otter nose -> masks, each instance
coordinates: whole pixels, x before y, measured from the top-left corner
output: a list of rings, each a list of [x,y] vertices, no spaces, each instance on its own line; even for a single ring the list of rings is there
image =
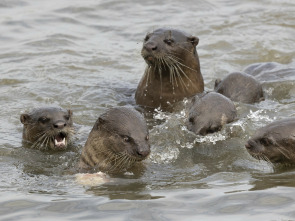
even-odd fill
[[[63,129],[66,125],[67,124],[63,121],[58,121],[53,124],[54,128],[61,129]]]
[[[157,46],[156,43],[152,42],[149,42],[144,44],[144,48],[149,51],[153,51],[157,50]]]
[[[150,153],[150,146],[149,145],[145,146],[147,145],[143,146],[141,146],[141,147],[136,150],[138,151],[136,151],[138,155],[144,158],[148,156]]]
[[[255,144],[252,142],[254,141],[248,140],[245,145],[245,147],[249,150],[253,149],[253,148]]]

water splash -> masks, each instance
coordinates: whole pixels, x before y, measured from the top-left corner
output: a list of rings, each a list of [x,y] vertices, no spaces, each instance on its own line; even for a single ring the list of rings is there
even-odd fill
[[[226,140],[228,137],[228,135],[224,133],[224,134],[219,132],[217,133],[209,134],[205,136],[199,136],[194,140],[194,144],[199,143],[211,143],[215,145],[217,143],[215,142]]]
[[[247,116],[247,118],[251,120],[252,121],[257,122],[261,122],[259,121],[264,120],[268,122],[271,122],[277,118],[275,116],[274,119],[271,119],[267,114],[266,116],[265,110],[258,110],[253,112],[251,109],[250,112]]]

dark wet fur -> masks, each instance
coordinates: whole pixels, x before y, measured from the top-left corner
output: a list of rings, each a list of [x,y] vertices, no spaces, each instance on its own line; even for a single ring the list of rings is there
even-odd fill
[[[55,137],[60,134],[65,137],[67,145],[69,143],[70,139],[75,132],[73,127],[72,116],[72,112],[58,107],[45,107],[43,108],[38,108],[34,109],[27,114],[22,114],[20,118],[21,122],[24,124],[23,131],[23,139],[25,146],[36,149],[43,150],[64,150],[67,146],[63,148],[55,148],[53,145]],[[64,125],[58,128],[54,127],[58,124]],[[42,123],[42,119],[47,120]]]
[[[258,102],[264,100],[264,97],[262,87],[260,83],[253,77],[245,73],[239,72],[234,72],[225,77],[223,80],[218,79],[215,81],[215,85],[214,90],[219,93],[220,93],[234,101],[238,102],[249,103],[253,103]]]
[[[147,66],[143,77],[138,86],[135,96],[137,104],[153,108],[160,107],[165,108],[176,102],[181,100],[186,97],[188,97],[204,91],[204,84],[202,75],[200,71],[199,59],[195,48],[198,43],[198,38],[186,34],[186,33],[177,30],[159,29],[147,35],[144,41],[142,52],[142,57],[147,61]]]
[[[119,107],[121,108],[114,108],[110,109],[99,117],[90,133],[81,155],[79,167],[80,171],[84,172],[87,171],[100,171],[110,173],[115,173],[125,171],[144,159],[149,155],[150,151],[148,132],[145,121],[142,115],[133,108]]]
[[[197,95],[192,99],[192,103],[190,109],[189,107],[189,111],[188,118],[186,124],[189,130],[197,134],[201,135],[205,135],[209,133],[213,133],[219,131],[224,125],[233,121],[236,119],[237,114],[235,106],[231,100],[224,96],[220,94],[213,92],[205,93],[201,95]]]
[[[249,139],[245,146],[246,146],[247,150],[251,155],[253,157],[259,160],[264,160],[270,163],[295,164],[295,118],[287,118],[287,119],[276,121],[264,127],[259,129],[251,139]]]

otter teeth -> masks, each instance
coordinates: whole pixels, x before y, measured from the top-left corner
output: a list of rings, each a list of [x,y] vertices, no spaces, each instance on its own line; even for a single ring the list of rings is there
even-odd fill
[[[56,146],[60,147],[61,146],[65,146],[66,145],[65,140],[65,138],[63,138],[62,141],[57,141],[57,139],[54,139],[55,145]]]

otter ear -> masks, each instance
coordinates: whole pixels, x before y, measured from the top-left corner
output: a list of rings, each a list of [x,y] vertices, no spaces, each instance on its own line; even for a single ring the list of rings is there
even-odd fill
[[[214,89],[216,89],[220,83],[221,81],[221,79],[216,79],[215,82]]]
[[[194,45],[192,46],[197,46],[199,42],[199,38],[194,36],[190,36],[189,38],[188,36],[188,41],[192,43]]]
[[[73,111],[69,109],[67,110],[70,117],[71,116],[73,115]]]
[[[106,120],[104,119],[102,118],[104,117],[99,117],[98,122],[100,124],[104,124]]]
[[[22,124],[25,124],[30,120],[30,116],[27,114],[21,114],[20,116],[20,120]]]

